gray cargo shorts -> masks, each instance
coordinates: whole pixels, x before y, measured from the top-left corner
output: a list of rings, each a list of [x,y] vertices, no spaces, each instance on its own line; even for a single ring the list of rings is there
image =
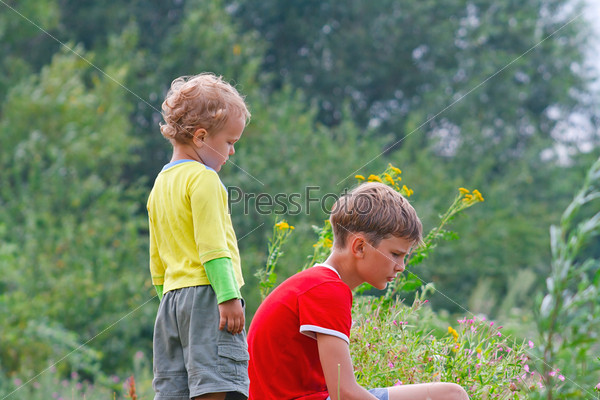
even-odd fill
[[[153,346],[154,377],[153,386],[155,393],[155,400],[185,400],[208,393],[228,393],[226,400],[246,399],[248,395],[249,380],[247,370],[249,357],[245,331],[234,336],[225,330],[218,330],[219,318],[217,299],[211,286],[206,285],[178,289],[165,293],[159,307],[155,324]]]

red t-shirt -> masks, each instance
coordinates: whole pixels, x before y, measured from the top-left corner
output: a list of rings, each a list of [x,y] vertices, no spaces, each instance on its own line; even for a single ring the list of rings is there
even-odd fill
[[[351,323],[352,292],[332,267],[324,265],[316,265],[289,278],[276,288],[262,303],[253,318],[249,328],[248,341],[250,356],[249,368],[250,386],[250,400],[285,400],[289,399],[322,400],[327,398],[328,394],[325,380],[320,362],[316,338],[316,332],[333,335],[349,342]]]

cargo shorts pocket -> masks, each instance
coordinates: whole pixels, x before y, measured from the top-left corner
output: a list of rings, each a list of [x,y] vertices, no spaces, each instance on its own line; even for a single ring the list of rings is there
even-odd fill
[[[219,358],[218,365],[218,370],[222,375],[239,377],[245,375],[248,367],[249,354],[246,348],[233,344],[220,343],[218,346],[218,354]]]

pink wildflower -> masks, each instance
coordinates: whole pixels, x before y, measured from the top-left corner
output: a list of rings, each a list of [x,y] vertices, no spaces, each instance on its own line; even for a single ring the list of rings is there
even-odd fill
[[[558,379],[561,381],[564,381],[565,379],[566,378],[562,375],[558,375]]]
[[[403,382],[399,380],[397,380],[395,384],[392,386],[398,386],[403,385]]]
[[[595,389],[600,391],[600,381],[595,387]]]
[[[524,369],[526,372],[530,372],[529,366],[526,364],[525,363]]]
[[[534,347],[534,343],[530,340],[528,342],[529,347],[532,348]]]
[[[394,364],[391,362],[389,362],[388,365],[389,368],[394,368]]]

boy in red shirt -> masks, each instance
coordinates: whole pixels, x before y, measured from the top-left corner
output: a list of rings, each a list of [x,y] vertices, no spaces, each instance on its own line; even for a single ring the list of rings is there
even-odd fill
[[[251,400],[281,400],[294,399],[317,400],[344,400],[365,399],[396,400],[405,399],[465,400],[469,397],[461,386],[451,383],[428,383],[367,390],[358,385],[355,378],[349,348],[351,323],[352,290],[365,281],[378,289],[384,289],[404,267],[404,261],[413,246],[422,242],[422,225],[415,211],[405,198],[384,184],[376,183],[365,183],[339,199],[333,207],[330,219],[334,235],[333,251],[326,261],[291,277],[274,290],[259,307],[250,325],[248,336],[250,359],[249,368]]]

